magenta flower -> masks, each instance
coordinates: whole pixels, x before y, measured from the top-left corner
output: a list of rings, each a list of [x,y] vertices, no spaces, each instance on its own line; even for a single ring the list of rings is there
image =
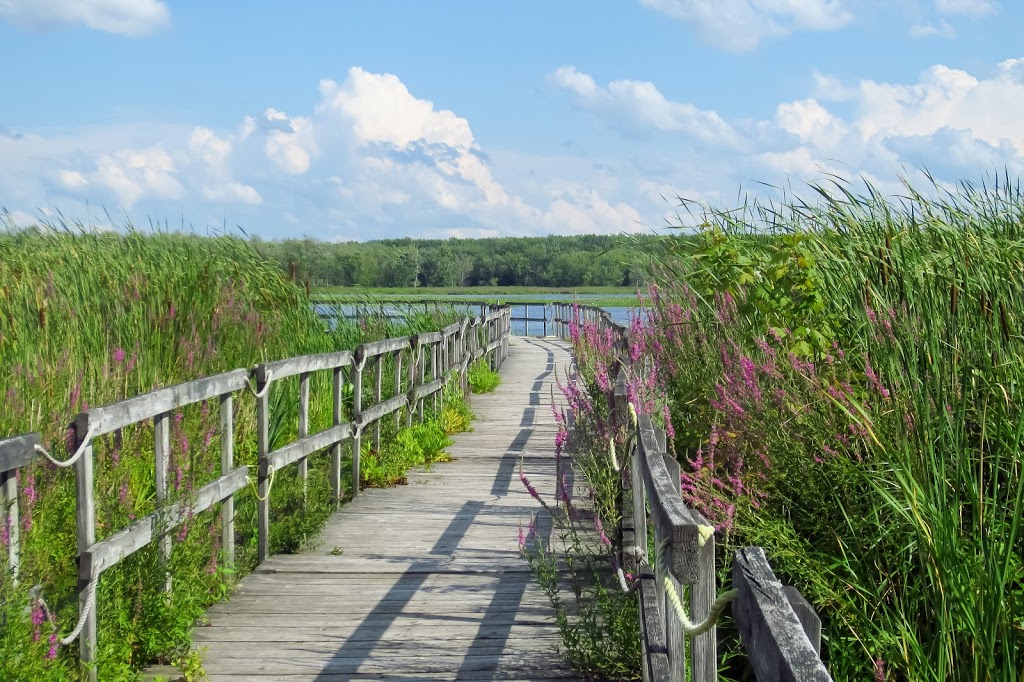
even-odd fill
[[[119,364],[123,362],[126,356],[124,349],[120,347],[116,347],[113,353],[113,359],[115,364]]]

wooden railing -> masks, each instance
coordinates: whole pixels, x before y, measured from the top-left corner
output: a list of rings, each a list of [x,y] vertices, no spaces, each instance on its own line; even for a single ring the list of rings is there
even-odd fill
[[[627,373],[643,369],[628,366],[627,331],[601,309],[578,305],[578,319],[571,304],[555,304],[560,334],[567,338],[569,324],[594,323],[602,333],[614,329],[619,357],[619,370],[610,407],[616,424],[625,426],[635,444],[630,457],[628,483],[620,493],[622,518],[618,545],[620,563],[639,578],[638,596],[643,654],[643,680],[651,682],[712,682],[717,679],[717,636],[715,627],[691,638],[687,678],[687,637],[668,600],[666,578],[679,596],[688,592],[689,618],[696,623],[704,620],[716,599],[716,561],[714,528],[703,516],[683,503],[679,462],[666,452],[665,433],[643,411],[632,417],[627,402]],[[775,577],[762,547],[746,547],[735,552],[732,561],[732,580],[736,594],[731,603],[732,615],[757,680],[823,682],[832,680],[819,657],[821,622],[807,601],[792,587],[783,587]],[[653,531],[654,547],[648,547],[648,524]],[[650,562],[636,559],[651,554]]]
[[[234,562],[234,494],[247,485],[250,466],[234,466],[233,394],[255,384],[258,464],[257,562],[262,563],[268,557],[270,526],[270,484],[274,472],[294,463],[305,486],[308,456],[330,447],[332,496],[337,503],[342,498],[341,445],[350,440],[352,449],[352,494],[359,494],[361,437],[369,430],[375,446],[380,446],[380,420],[406,409],[406,425],[412,424],[414,412],[423,421],[425,399],[433,399],[435,410],[445,382],[457,377],[464,392],[468,365],[484,356],[496,371],[507,355],[510,330],[510,308],[493,305],[483,316],[464,319],[440,331],[364,344],[351,351],[296,357],[258,365],[251,370],[239,369],[165,388],[80,413],[72,424],[75,436],[76,503],[81,660],[95,681],[96,627],[96,583],[103,572],[155,540],[165,561],[170,555],[173,531],[189,518],[220,503],[223,560]],[[156,511],[100,540],[96,540],[93,439],[151,419],[154,427]],[[215,398],[219,400],[221,476],[184,499],[168,500],[171,420],[175,411]],[[17,471],[38,457],[39,433],[28,433],[0,440],[0,477],[4,522],[12,529],[7,560],[16,577],[19,564]],[[275,382],[299,375],[298,440],[273,450],[269,449],[270,393]],[[310,377],[314,372],[332,372],[333,425],[314,434],[308,434]],[[342,421],[342,398],[346,372],[352,385],[352,421]],[[389,361],[394,369],[395,384],[387,390],[382,384],[383,368]],[[362,404],[367,376],[372,383],[371,402]],[[172,587],[168,576],[165,589]]]

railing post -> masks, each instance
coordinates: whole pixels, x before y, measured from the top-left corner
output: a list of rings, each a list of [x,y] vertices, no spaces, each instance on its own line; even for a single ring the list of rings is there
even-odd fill
[[[310,376],[309,372],[302,372],[299,378],[299,398],[298,421],[298,437],[300,440],[308,436],[309,412],[309,384]],[[303,505],[306,502],[308,489],[308,460],[304,458],[298,462],[297,467],[298,476],[302,484],[302,489]]]
[[[332,500],[335,506],[339,505],[343,496],[341,480],[341,442],[334,444],[331,449],[331,472]],[[342,422],[343,389],[344,376],[342,367],[335,367],[332,372],[333,426],[339,426]]]
[[[438,357],[440,353],[440,349],[441,343],[439,342],[432,345],[431,362],[431,382],[438,380]],[[439,407],[439,392],[434,392],[432,397],[433,411],[436,417]]]
[[[542,312],[543,322],[543,336],[546,337],[548,336],[547,329],[547,320],[549,312],[549,306],[546,304],[542,306],[543,314]]]
[[[353,422],[359,425],[362,408],[362,385],[364,364],[366,360],[364,347],[361,345],[355,350],[353,364]],[[359,494],[361,482],[360,477],[360,466],[362,435],[360,426],[356,426],[353,433],[352,442],[352,490],[353,498]]]
[[[403,351],[399,350],[395,352],[394,365],[394,397],[400,395],[402,386],[402,365]],[[396,430],[401,426],[401,410],[396,410],[395,415],[395,422]]]
[[[266,366],[261,364],[256,369],[257,396],[256,401],[258,469],[257,502],[257,565],[265,562],[269,555],[269,507],[270,503],[269,494],[270,490],[269,481],[270,474],[268,457],[269,449],[269,393]]]
[[[8,564],[11,571],[14,584],[18,584],[20,555],[20,511],[18,499],[17,476],[17,470],[12,470],[0,473],[0,481],[2,481],[2,490],[0,490],[0,499],[3,505],[3,516],[2,520],[8,530]]]
[[[383,371],[384,354],[381,354],[376,357],[375,367],[374,388],[374,404],[380,404],[382,397]],[[374,451],[380,453],[380,447],[381,431],[380,418],[374,422],[373,439],[373,443]]]
[[[170,414],[165,412],[157,416],[154,421],[155,489],[156,509],[161,510],[165,507],[168,487],[168,474],[170,454]],[[165,528],[160,528],[159,546],[161,566],[165,573],[164,591],[169,592],[171,588],[171,578],[167,566],[171,552],[171,534]]]
[[[233,398],[231,393],[227,393],[220,396],[219,401],[221,476],[225,476],[234,469],[233,456]],[[223,561],[229,566],[233,566],[235,559],[234,534],[234,496],[230,495],[221,502],[221,523],[222,527],[221,546]]]
[[[91,601],[89,586],[92,580],[91,567],[83,567],[80,560],[95,540],[94,472],[93,445],[89,443],[75,465],[76,479],[76,510],[77,544],[79,563],[78,592],[80,613],[89,611],[79,636],[80,659],[89,682],[97,682],[97,672],[94,665],[97,647],[96,590],[92,590]],[[80,413],[74,422],[75,440],[75,450],[82,446],[84,437],[88,432],[88,413]]]
[[[421,344],[418,361],[418,375],[417,388],[421,388],[426,382],[426,352],[428,345]],[[421,396],[418,401],[418,421],[422,424],[424,420],[424,397]]]
[[[409,394],[413,399],[409,401],[407,408],[406,419],[406,426],[411,428],[413,420],[413,415],[417,408],[417,402],[415,399],[415,390],[417,386],[417,380],[416,380],[419,362],[420,345],[418,335],[413,335],[410,340],[411,344],[411,351],[408,372],[409,372],[407,388]]]

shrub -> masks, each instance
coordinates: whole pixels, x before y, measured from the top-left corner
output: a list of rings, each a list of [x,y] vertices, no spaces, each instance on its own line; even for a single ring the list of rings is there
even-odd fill
[[[501,378],[500,374],[491,370],[485,359],[479,359],[469,368],[468,377],[470,387],[472,392],[477,394],[493,392],[501,383]]]

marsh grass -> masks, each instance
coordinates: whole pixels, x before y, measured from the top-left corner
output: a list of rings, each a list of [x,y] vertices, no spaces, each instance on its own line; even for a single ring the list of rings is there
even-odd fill
[[[6,403],[0,414],[0,435],[39,431],[46,447],[60,460],[69,457],[67,426],[78,412],[179,382],[289,356],[351,348],[365,341],[437,329],[455,319],[455,312],[439,308],[399,322],[373,318],[328,329],[312,311],[304,291],[286,280],[275,264],[263,260],[244,239],[138,232],[129,225],[119,233],[95,233],[73,224],[57,223],[36,229],[0,231],[0,387]],[[191,628],[206,606],[225,595],[231,583],[255,564],[256,499],[251,486],[236,494],[236,566],[222,563],[218,509],[193,515],[175,534],[169,567],[174,587],[169,598],[162,592],[163,572],[155,546],[146,547],[103,574],[98,587],[99,679],[131,679],[145,663],[171,661],[187,651]],[[0,581],[0,604],[5,616],[0,643],[0,680],[77,680],[77,647],[52,647],[51,636],[68,632],[77,620],[74,474],[39,461],[19,473],[21,528],[21,586]],[[94,442],[97,539],[102,539],[155,509],[152,424],[138,424]],[[327,454],[311,456],[306,497],[293,467],[277,473],[271,494],[271,551],[295,552],[312,538],[332,511]],[[218,402],[187,407],[173,415],[171,433],[170,498],[187,500],[192,491],[220,476]],[[277,447],[297,439],[297,377],[274,383],[271,392],[271,447]],[[235,463],[255,465],[255,400],[244,390],[234,400]],[[311,378],[310,432],[327,427],[332,421],[330,377],[320,372]],[[53,620],[26,592],[39,584]],[[1,539],[10,542],[8,528]]]
[[[719,566],[728,566],[730,548],[742,544],[763,544],[778,575],[807,595],[825,621],[825,657],[835,679],[920,680],[1024,680],[1024,479],[1024,418],[1022,412],[1024,369],[1024,194],[1005,176],[980,187],[965,182],[953,191],[936,186],[926,195],[908,186],[904,197],[886,200],[870,187],[860,195],[844,184],[817,188],[815,200],[746,206],[732,212],[700,207],[701,239],[669,239],[654,265],[660,274],[654,293],[660,355],[665,363],[680,456],[690,471],[683,477],[689,500],[718,522],[724,541]]]

